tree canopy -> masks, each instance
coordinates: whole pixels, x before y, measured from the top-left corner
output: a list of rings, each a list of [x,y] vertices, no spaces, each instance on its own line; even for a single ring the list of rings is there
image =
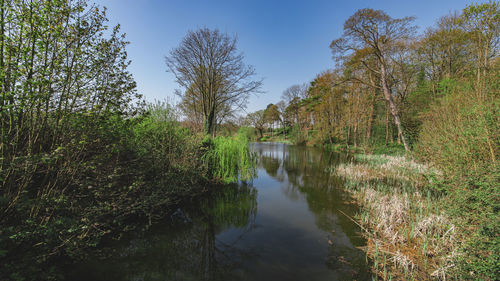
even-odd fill
[[[180,94],[183,101],[191,100],[195,107],[199,109],[204,119],[204,134],[214,135],[218,114],[223,108],[232,110],[245,107],[247,98],[250,94],[259,92],[262,84],[262,80],[254,80],[255,72],[254,67],[243,64],[244,57],[242,53],[238,53],[237,46],[237,38],[223,33],[216,29],[203,28],[195,31],[189,31],[177,48],[173,49],[165,59],[168,70],[173,73],[178,84],[186,90]]]

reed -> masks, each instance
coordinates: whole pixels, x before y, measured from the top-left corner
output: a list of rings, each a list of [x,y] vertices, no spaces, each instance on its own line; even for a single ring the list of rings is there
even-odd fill
[[[209,168],[212,177],[225,183],[231,183],[240,180],[246,181],[251,179],[255,176],[256,158],[254,154],[250,151],[247,138],[243,135],[239,134],[233,137],[225,137],[219,136],[207,141],[208,150],[206,152],[203,157],[203,161]]]
[[[445,279],[456,255],[458,245],[456,235],[455,226],[440,208],[438,197],[432,195],[425,187],[429,180],[428,174],[439,175],[439,171],[418,163],[404,156],[368,155],[356,155],[352,163],[338,165],[332,172],[345,179],[345,187],[362,207],[359,217],[360,224],[368,231],[367,235],[368,241],[367,254],[374,260],[374,270],[381,279],[388,280],[392,278],[410,280]]]

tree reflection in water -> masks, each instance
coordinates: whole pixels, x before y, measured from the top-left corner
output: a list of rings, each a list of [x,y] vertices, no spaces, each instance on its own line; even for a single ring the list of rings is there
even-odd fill
[[[332,165],[351,160],[347,155],[323,152],[319,149],[264,143],[251,145],[259,158],[258,178],[252,183],[229,186],[196,202],[189,202],[190,209],[178,210],[168,221],[103,248],[103,251],[113,251],[108,260],[90,259],[71,272],[68,280],[257,280],[372,280],[364,252],[356,248],[366,243],[359,233],[360,229],[339,211],[352,215],[358,210],[342,190],[342,180],[329,173]],[[260,205],[257,214],[257,201]]]
[[[66,280],[237,280],[239,273],[233,269],[238,268],[238,262],[256,254],[237,248],[238,241],[254,228],[257,209],[257,190],[249,185],[244,184],[229,186],[209,198],[205,198],[197,207],[185,212],[178,210],[173,218],[174,222],[170,223],[166,226],[155,226],[146,232],[138,233],[131,239],[120,241],[118,245],[112,245],[106,250],[113,251],[112,257],[102,261],[97,257],[79,266],[70,273]],[[216,239],[217,234],[229,228],[237,228],[241,233],[233,242],[223,242]]]
[[[348,279],[356,279],[360,280],[371,279],[367,269],[365,253],[354,247],[366,244],[360,233],[360,229],[351,222],[345,215],[340,213],[339,210],[352,215],[356,213],[358,209],[354,204],[350,204],[351,198],[342,189],[343,182],[341,178],[334,176],[329,172],[332,166],[353,160],[351,155],[323,151],[319,149],[279,144],[266,144],[266,146],[260,145],[254,146],[260,160],[259,165],[269,175],[278,181],[287,183],[281,185],[282,193],[291,200],[306,199],[309,209],[315,216],[317,227],[328,233],[330,245],[326,262],[327,267]],[[275,145],[279,149],[272,149]]]

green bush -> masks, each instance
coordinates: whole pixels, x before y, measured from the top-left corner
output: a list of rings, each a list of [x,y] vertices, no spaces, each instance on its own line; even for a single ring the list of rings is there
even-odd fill
[[[156,103],[158,104],[148,106],[147,114],[139,120],[133,129],[132,145],[138,156],[145,164],[143,170],[147,171],[149,177],[153,177],[159,180],[170,180],[169,175],[175,171],[176,179],[188,180],[195,171],[199,174],[204,174],[200,162],[201,152],[198,150],[201,144],[201,140],[190,132],[187,128],[182,127],[177,123],[173,107],[166,103]]]
[[[247,140],[252,142],[257,140],[257,131],[252,127],[245,127],[245,126],[239,128],[237,134],[246,137]]]
[[[472,170],[479,171],[486,169],[490,165],[495,164],[499,156],[500,138],[500,124],[497,119],[500,111],[500,100],[497,94],[492,94],[481,100],[476,97],[470,85],[463,83],[447,81],[447,86],[442,98],[423,116],[424,120],[416,149],[420,157],[436,164],[441,168],[458,176]]]

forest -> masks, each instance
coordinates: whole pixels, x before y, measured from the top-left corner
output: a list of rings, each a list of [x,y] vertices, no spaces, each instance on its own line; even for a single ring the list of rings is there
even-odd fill
[[[362,208],[360,215],[354,218],[366,230],[369,243],[367,253],[376,263],[374,271],[378,278],[387,280],[387,270],[404,272],[399,277],[413,279],[496,280],[500,274],[500,204],[500,168],[498,164],[500,141],[500,4],[496,1],[470,5],[440,18],[433,27],[419,33],[413,17],[393,18],[381,10],[359,9],[344,22],[342,37],[332,39],[330,46],[335,67],[320,73],[310,83],[293,85],[284,91],[280,100],[264,109],[242,116],[237,115],[247,104],[249,95],[262,93],[263,82],[238,51],[236,38],[222,32],[205,28],[188,32],[180,44],[165,56],[165,69],[174,75],[179,87],[180,103],[146,102],[139,92],[129,67],[126,49],[128,43],[119,25],[109,28],[105,9],[85,1],[44,1],[0,0],[0,280],[64,280],[60,266],[85,257],[105,239],[119,239],[123,233],[150,226],[172,212],[178,206],[230,183],[251,180],[255,175],[255,156],[249,149],[249,141],[270,141],[312,146],[353,154],[357,162],[337,167],[333,173],[345,178],[345,187]],[[402,201],[404,213],[380,209],[376,201],[392,205]],[[370,186],[373,180],[383,180],[386,185]],[[385,268],[387,252],[394,267]],[[403,185],[391,185],[390,180],[402,180]]]

